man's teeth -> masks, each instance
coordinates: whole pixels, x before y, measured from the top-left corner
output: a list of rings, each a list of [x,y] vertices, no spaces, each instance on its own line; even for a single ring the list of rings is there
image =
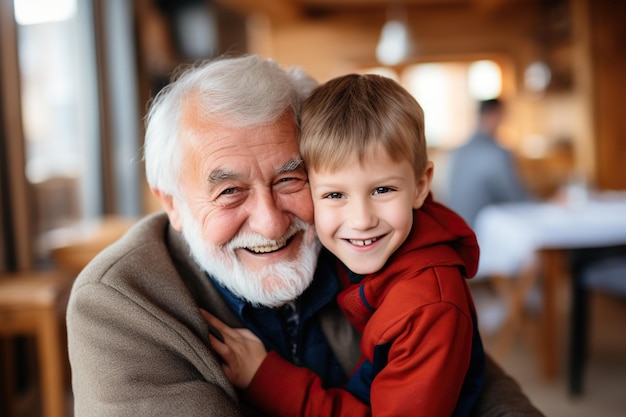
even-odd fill
[[[275,251],[280,249],[286,245],[286,241],[284,242],[283,242],[272,245],[261,246],[249,247],[247,249],[255,253],[267,253]]]
[[[371,244],[377,240],[379,238],[370,238],[372,239],[360,240],[349,239],[349,242],[354,245],[359,246],[366,246]]]

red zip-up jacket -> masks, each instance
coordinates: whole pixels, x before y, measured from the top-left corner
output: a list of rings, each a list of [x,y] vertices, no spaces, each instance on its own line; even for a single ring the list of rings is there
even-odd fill
[[[350,283],[343,274],[344,288],[338,297],[339,304],[350,321],[362,335],[361,346],[362,360],[346,387],[325,389],[320,378],[310,370],[292,365],[272,351],[268,354],[244,394],[268,416],[278,417],[295,416],[423,416],[432,417],[468,414],[479,393],[483,374],[481,370],[483,352],[477,335],[473,302],[465,278],[476,274],[479,252],[474,233],[458,215],[429,197],[421,208],[414,211],[414,224],[409,237],[390,259],[382,270],[364,277],[360,282]],[[469,373],[471,360],[477,363]],[[455,410],[457,403],[462,404],[461,410]]]

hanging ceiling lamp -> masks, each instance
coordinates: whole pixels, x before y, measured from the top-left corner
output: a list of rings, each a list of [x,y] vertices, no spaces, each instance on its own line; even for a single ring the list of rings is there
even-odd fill
[[[411,41],[407,23],[407,12],[404,6],[394,2],[388,9],[388,19],[382,28],[381,35],[376,50],[376,57],[381,64],[391,66],[399,63],[406,59],[411,50]]]

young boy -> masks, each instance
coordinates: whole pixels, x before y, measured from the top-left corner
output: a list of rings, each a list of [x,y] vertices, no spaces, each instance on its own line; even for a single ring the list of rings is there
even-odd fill
[[[314,206],[316,232],[320,240],[341,262],[337,267],[341,290],[337,302],[361,336],[362,360],[343,389],[322,387],[320,379],[311,371],[291,364],[273,352],[267,353],[259,340],[246,330],[219,327],[224,335],[225,344],[210,335],[210,343],[224,359],[224,369],[228,377],[254,403],[268,415],[275,416],[468,416],[480,392],[484,373],[484,358],[471,296],[465,280],[477,271],[478,248],[474,234],[458,215],[433,200],[430,194],[433,164],[427,160],[423,112],[416,100],[396,82],[380,76],[351,74],[334,79],[316,88],[302,109],[300,151],[307,167]]]

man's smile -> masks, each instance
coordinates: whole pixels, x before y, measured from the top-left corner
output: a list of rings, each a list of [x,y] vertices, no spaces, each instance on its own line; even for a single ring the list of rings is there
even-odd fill
[[[282,239],[272,244],[267,244],[267,245],[247,247],[243,248],[248,251],[257,254],[262,254],[275,252],[283,248],[288,245],[291,240],[293,236],[287,239]]]

